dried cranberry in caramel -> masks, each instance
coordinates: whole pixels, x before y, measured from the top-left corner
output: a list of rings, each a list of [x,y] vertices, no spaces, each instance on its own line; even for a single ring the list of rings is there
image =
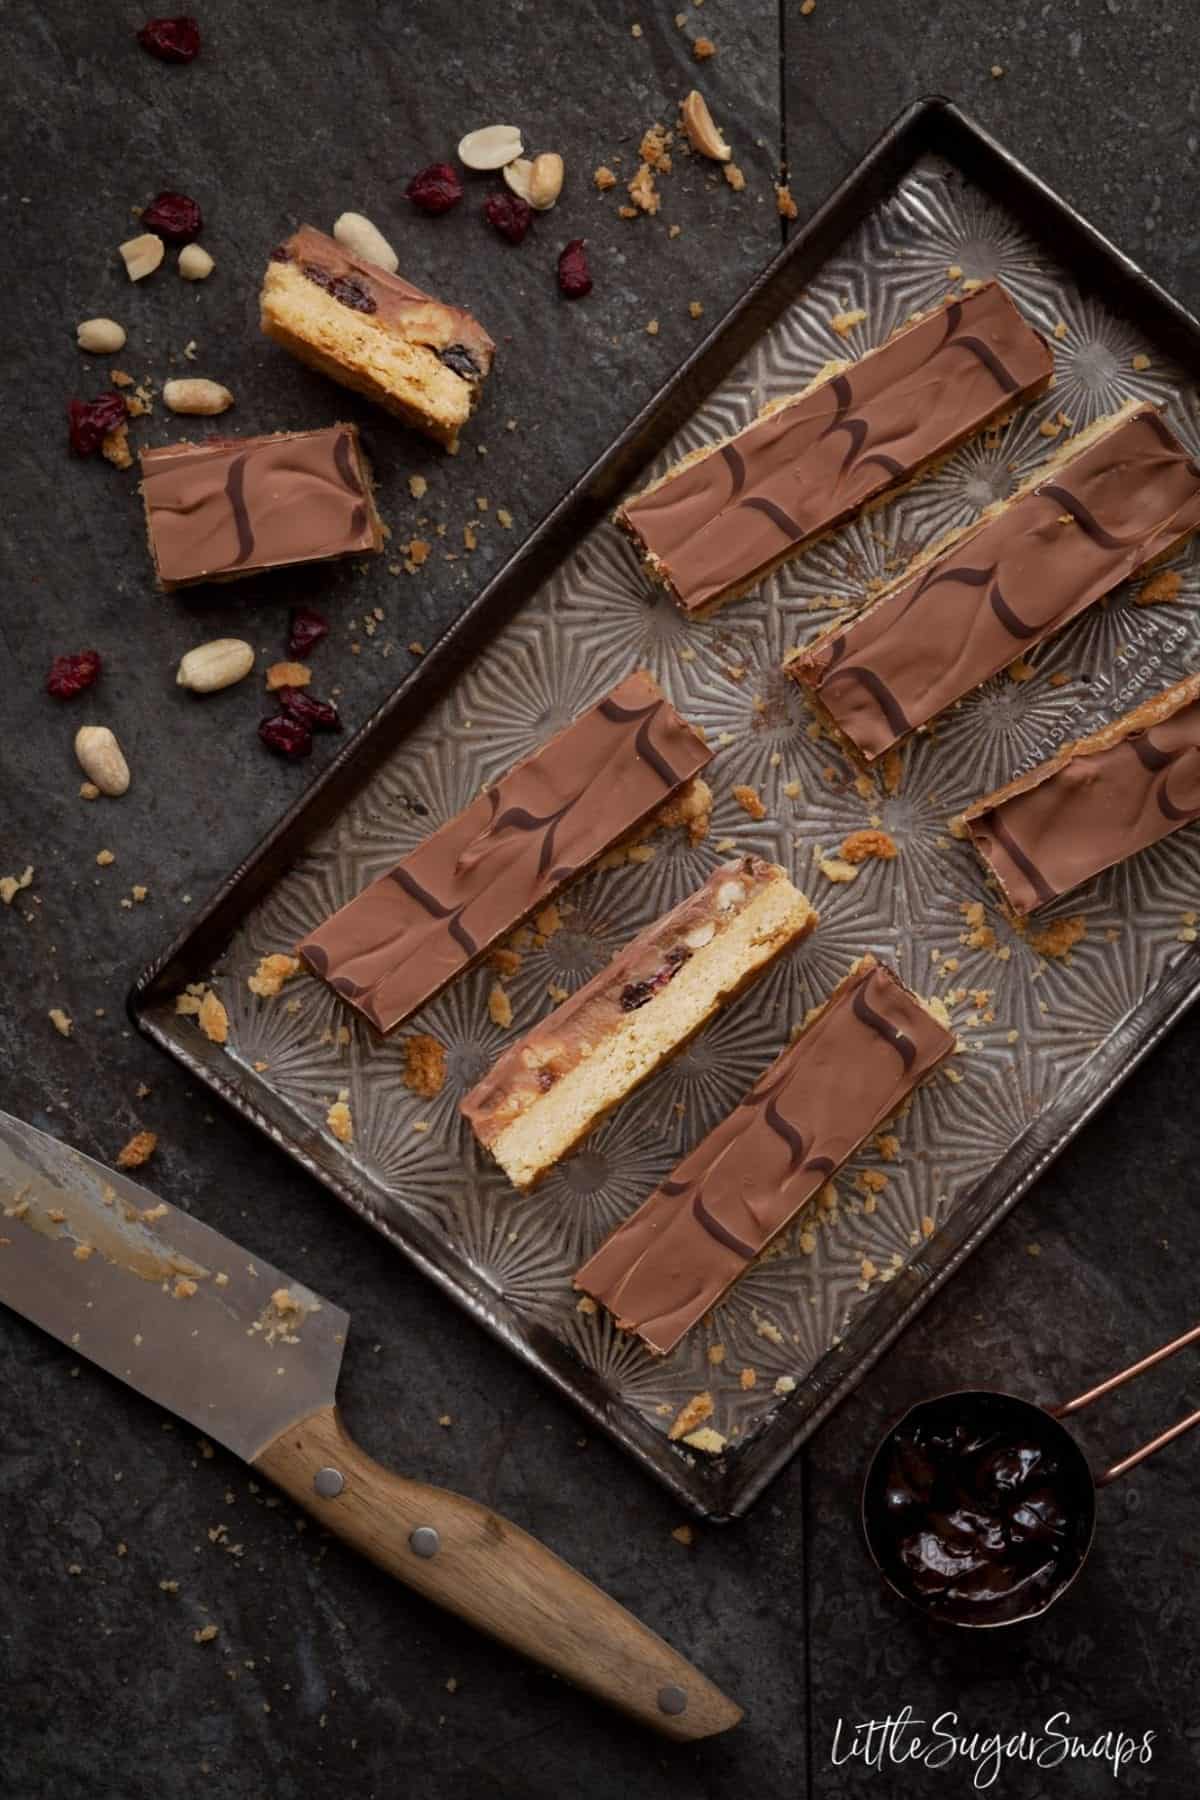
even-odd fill
[[[448,346],[438,352],[439,359],[449,368],[465,380],[480,380],[482,372],[476,359],[464,345],[456,343]]]
[[[501,190],[489,196],[484,206],[484,215],[488,222],[511,243],[518,244],[523,241],[530,227],[533,216],[533,208],[516,194]]]
[[[368,314],[377,312],[377,302],[364,286],[353,277],[334,277],[329,283],[328,290],[334,298],[351,309]]]
[[[431,215],[443,215],[461,200],[463,193],[462,183],[455,169],[446,163],[435,163],[422,170],[411,179],[405,191],[408,198],[420,210]]]
[[[315,609],[303,605],[291,609],[288,645],[289,655],[296,660],[304,661],[315,646],[328,634],[330,628],[327,620]]]
[[[147,230],[155,233],[168,242],[183,244],[198,236],[202,229],[203,221],[199,205],[189,197],[172,191],[163,191],[141,212],[141,221]]]
[[[197,21],[191,16],[184,15],[175,17],[162,17],[149,20],[137,33],[138,41],[144,49],[160,60],[177,63],[188,63],[200,52],[201,38]]]
[[[573,299],[586,296],[591,290],[593,285],[585,249],[586,239],[576,239],[569,242],[560,254],[557,271],[559,289],[565,297]]]
[[[336,706],[332,703],[318,700],[302,690],[287,686],[278,689],[275,696],[285,714],[306,726],[309,730],[341,732],[342,725]]]
[[[284,758],[295,760],[308,756],[312,749],[312,737],[310,727],[283,712],[261,720],[258,729],[260,740],[270,749]]]
[[[84,457],[92,455],[101,445],[105,437],[128,419],[128,413],[123,396],[113,389],[89,401],[70,400],[68,407],[70,449],[77,455]]]
[[[93,685],[101,673],[101,657],[95,650],[86,650],[79,653],[58,656],[53,661],[46,683],[47,692],[56,697],[65,699],[71,698]]]
[[[691,951],[681,945],[673,948],[668,952],[663,965],[651,978],[627,983],[620,996],[620,1005],[624,1012],[635,1010],[646,1004],[653,996],[670,982],[683,964],[690,959]]]
[[[301,263],[301,270],[305,277],[343,304],[354,310],[370,314],[376,312],[377,304],[366,288],[355,278],[347,276],[334,276],[331,271],[318,263]]]

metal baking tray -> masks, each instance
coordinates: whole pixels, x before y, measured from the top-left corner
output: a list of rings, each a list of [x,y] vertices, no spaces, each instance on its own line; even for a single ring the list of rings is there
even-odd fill
[[[908,751],[899,792],[869,803],[834,750],[806,734],[803,702],[777,672],[781,656],[907,555],[1006,491],[1053,448],[1038,426],[1062,409],[1077,426],[1134,395],[1167,402],[1175,428],[1200,448],[1200,325],[949,102],[931,98],[909,109],[616,442],[572,488],[436,646],[132,991],[137,1026],[290,1153],[705,1518],[737,1516],[1200,991],[1200,965],[1179,932],[1200,897],[1200,832],[1181,832],[1052,909],[1048,918],[1083,915],[1088,933],[1065,961],[1042,959],[998,918],[971,850],[946,835],[946,819],[969,800],[1200,663],[1200,550],[1176,558],[1184,585],[1172,605],[1140,608],[1122,591],[1044,649],[1032,680],[995,679]],[[517,1196],[474,1147],[456,1102],[508,1038],[489,1020],[487,968],[458,980],[389,1041],[381,1041],[321,984],[305,976],[274,1001],[255,1000],[245,982],[262,953],[283,949],[636,665],[646,665],[716,746],[714,828],[699,848],[662,836],[650,862],[591,874],[571,888],[561,929],[528,953],[511,985],[515,1033],[546,1011],[550,984],[572,989],[622,942],[701,881],[725,844],[782,861],[821,907],[821,927],[627,1103],[532,1195]],[[621,494],[689,449],[745,424],[766,401],[802,387],[831,355],[860,354],[961,279],[997,275],[1056,345],[1057,385],[1004,431],[976,439],[909,494],[838,533],[710,622],[687,621],[647,584],[609,515]],[[791,1027],[865,949],[884,955],[920,991],[987,990],[954,1010],[965,1052],[916,1097],[891,1164],[871,1148],[841,1175],[837,1213],[798,1221],[670,1358],[653,1359],[602,1316],[578,1311],[571,1272],[739,1096],[786,1041]],[[876,809],[901,854],[836,887],[813,864]],[[715,1459],[668,1440],[667,1426],[687,1398],[707,1388],[728,1447]],[[448,1082],[433,1101],[402,1086],[404,1036],[429,1031],[448,1049]],[[216,1048],[172,1004],[185,982],[211,981],[230,1012],[229,1045]],[[963,905],[984,899],[1005,956],[963,944]],[[324,1128],[328,1104],[347,1088],[356,1134],[347,1148]],[[760,789],[768,816],[755,823],[731,798],[737,783]],[[860,306],[867,317],[843,343],[828,321]],[[889,1181],[872,1205],[858,1177],[875,1166]]]

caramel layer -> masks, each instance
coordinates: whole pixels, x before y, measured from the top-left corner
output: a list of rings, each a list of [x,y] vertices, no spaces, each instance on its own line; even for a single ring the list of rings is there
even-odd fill
[[[1050,636],[1143,566],[1173,548],[1200,526],[1200,469],[1151,404],[1138,404],[1088,429],[1086,447],[1064,453],[1020,492],[880,596],[847,627],[829,634],[787,660],[787,672],[807,687],[841,733],[869,762]]]
[[[1016,913],[1026,914],[1064,894],[1104,870],[1200,818],[1200,674],[1193,674],[1103,729],[1067,747],[1046,762],[971,807],[964,816],[972,839]]]
[[[142,488],[150,543],[161,586],[170,589],[208,580],[226,580],[292,564],[378,550],[382,540],[367,467],[354,425],[343,424],[319,430],[179,444],[141,451]]]
[[[310,967],[381,1030],[388,1031],[423,1004],[552,894],[659,809],[710,761],[712,754],[696,731],[674,711],[648,673],[639,670],[481,795],[401,862],[313,931],[298,950]]]
[[[890,489],[900,486],[994,418],[1048,386],[1052,371],[1052,352],[997,283],[989,283],[897,332],[886,344],[762,416],[730,440],[685,462],[622,507],[616,517],[640,544],[653,573],[666,584],[683,610],[697,613],[745,591],[768,571]]]
[[[704,1139],[575,1275],[574,1285],[605,1305],[621,1328],[634,1331],[655,1354],[667,1354],[737,1279],[772,1239],[934,1067],[954,1050],[955,1039],[887,968],[867,956],[837,989],[801,1037],[772,1064],[735,1110]]]

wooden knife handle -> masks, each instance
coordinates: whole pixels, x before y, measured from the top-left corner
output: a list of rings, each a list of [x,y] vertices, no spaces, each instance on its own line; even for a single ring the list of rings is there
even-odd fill
[[[471,1499],[395,1475],[372,1460],[350,1438],[332,1404],[288,1429],[255,1458],[254,1466],[338,1536],[422,1595],[656,1730],[678,1740],[700,1739],[726,1730],[740,1721],[742,1711],[655,1633],[527,1533]]]

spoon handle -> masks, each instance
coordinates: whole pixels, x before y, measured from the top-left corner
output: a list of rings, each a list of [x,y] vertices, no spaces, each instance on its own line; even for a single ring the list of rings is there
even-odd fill
[[[1053,1418],[1063,1419],[1076,1413],[1192,1344],[1200,1341],[1200,1323],[1188,1331],[1140,1360],[1078,1396],[1056,1407],[1047,1408]]]
[[[1061,1420],[1081,1410],[1192,1344],[1200,1341],[1200,1323],[1180,1336],[1123,1370],[1071,1400],[1049,1410],[1054,1418]],[[1094,1479],[1097,1488],[1107,1485],[1200,1423],[1200,1410],[1184,1418],[1126,1457],[1117,1462]]]

